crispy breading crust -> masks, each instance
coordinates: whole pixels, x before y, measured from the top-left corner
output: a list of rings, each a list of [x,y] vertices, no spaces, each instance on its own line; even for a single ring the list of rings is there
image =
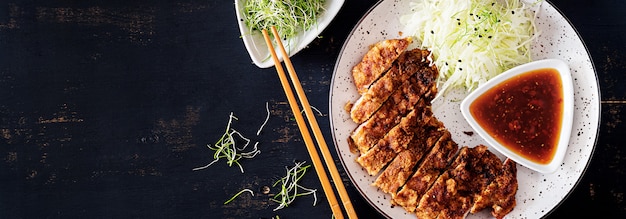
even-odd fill
[[[496,177],[496,179],[489,184],[480,194],[476,196],[476,201],[471,209],[471,213],[475,213],[491,206],[492,211],[491,212],[493,216],[499,219],[503,218],[507,214],[512,211],[516,204],[515,197],[518,187],[517,178],[516,180],[517,170],[516,163],[508,158],[502,166],[502,168]]]
[[[373,82],[379,78],[391,65],[408,47],[412,42],[412,38],[383,40],[377,43],[372,46],[357,65],[353,67],[352,71],[353,79],[359,93],[361,94],[365,92]]]
[[[403,83],[419,71],[422,72],[421,77],[430,77],[434,81],[437,77],[437,70],[433,67],[431,62],[426,58],[430,53],[429,51],[417,49],[412,49],[414,50],[407,51],[398,57],[386,74],[372,84],[370,88],[351,106],[350,115],[354,122],[359,123],[363,123],[373,115],[393,93],[394,91],[399,89]],[[433,84],[433,82],[429,82],[429,84]]]
[[[488,151],[486,146],[481,145],[473,148],[463,147],[445,173],[440,176],[432,187],[422,197],[416,210],[416,214],[419,218],[464,218],[469,213],[474,201],[474,197],[480,193],[496,176],[497,170],[502,169],[501,162],[497,157]],[[434,212],[438,213],[435,217]]]
[[[419,121],[422,121],[423,117],[429,115],[423,115],[424,111],[420,106],[419,108],[413,110],[405,117],[403,117],[400,123],[392,128],[383,138],[378,141],[374,147],[357,158],[357,162],[367,170],[370,175],[375,175],[401,151],[405,150],[415,136],[415,132],[419,125]]]
[[[374,185],[378,187],[384,192],[395,196],[399,189],[403,186],[416,170],[415,169],[424,156],[435,144],[443,135],[444,130],[437,126],[425,126],[415,134],[415,136],[409,144],[408,148],[397,155],[375,181]]]
[[[381,139],[407,115],[411,111],[416,107],[424,107],[427,103],[423,101],[420,102],[419,88],[415,86],[411,81],[407,81],[403,87],[395,92],[371,118],[357,127],[350,137],[361,154],[365,153],[377,143]]]
[[[452,140],[449,132],[446,129],[442,136],[421,163],[417,170],[405,184],[403,188],[394,196],[392,198],[392,203],[400,205],[410,212],[414,212],[421,198],[428,190],[442,173],[446,170],[450,161],[454,156],[458,149],[457,144]]]

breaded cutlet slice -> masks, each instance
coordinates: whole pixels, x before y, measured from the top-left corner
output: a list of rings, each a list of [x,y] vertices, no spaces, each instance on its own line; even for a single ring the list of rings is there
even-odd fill
[[[423,160],[417,170],[409,179],[396,195],[392,197],[392,204],[401,206],[409,212],[414,212],[420,200],[423,195],[446,169],[458,150],[458,146],[451,138],[451,134],[445,129],[442,136]]]
[[[398,191],[406,182],[416,170],[421,160],[432,148],[438,140],[442,137],[445,130],[442,125],[430,125],[432,124],[420,128],[415,135],[413,139],[409,144],[408,148],[397,155],[379,176],[374,183],[380,190],[393,196],[395,196]]]
[[[427,90],[434,89],[438,75],[436,67],[426,58],[430,53],[428,50],[413,49],[405,52],[396,60],[386,74],[372,84],[368,90],[353,104],[350,110],[350,114],[353,121],[358,124],[363,123],[373,115],[393,93],[396,90],[400,89],[403,83],[407,81],[412,77],[417,77],[418,80],[414,80]],[[419,75],[415,73],[420,72]]]
[[[472,148],[463,147],[448,169],[422,197],[416,210],[416,213],[419,218],[431,218],[434,212],[439,212],[436,218],[455,219],[461,219],[467,216],[475,202],[477,196],[493,181],[494,181],[502,169],[502,161],[494,154],[489,151],[485,145],[480,145]]]
[[[363,94],[368,88],[375,81],[389,69],[394,61],[405,51],[412,42],[412,38],[408,37],[409,38],[397,39],[391,39],[380,41],[371,46],[360,62],[355,65],[352,69],[352,74],[354,82],[359,94]]]
[[[512,211],[516,204],[515,197],[518,189],[517,174],[517,168],[515,162],[507,158],[503,164],[500,172],[496,177],[480,194],[475,197],[475,202],[471,209],[471,213],[476,213],[488,207],[491,207],[491,214],[496,218],[500,219]]]
[[[359,156],[356,160],[370,175],[376,175],[381,170],[400,152],[406,149],[415,136],[415,132],[418,131],[422,118],[428,118],[432,117],[432,112],[426,107],[417,107],[407,114],[407,116],[402,118],[401,122],[395,126],[372,148]]]
[[[363,154],[369,150],[406,116],[411,111],[416,108],[430,106],[430,101],[421,101],[422,97],[431,95],[428,93],[423,93],[430,91],[417,83],[418,78],[412,77],[404,83],[400,89],[396,90],[368,120],[361,124],[351,133],[350,138],[358,152]]]

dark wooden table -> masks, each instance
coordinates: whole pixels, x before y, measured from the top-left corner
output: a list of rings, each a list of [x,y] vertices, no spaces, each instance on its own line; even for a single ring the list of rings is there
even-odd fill
[[[274,69],[260,69],[253,65],[240,38],[232,0],[152,0],[129,1],[7,0],[0,4],[0,218],[270,218],[277,215],[281,218],[332,218],[317,176],[311,172],[303,178],[302,185],[318,189],[318,204],[313,206],[313,196],[302,197],[284,210],[271,211],[276,206],[261,190],[285,174],[285,166],[293,165],[294,161],[310,161]],[[589,1],[583,0],[553,0],[554,4],[569,18],[584,40],[594,61],[601,89],[602,109],[600,130],[595,151],[585,174],[573,191],[548,217],[556,218],[601,214],[610,218],[626,217],[626,150],[623,145],[626,128],[623,123],[626,103],[626,2],[614,0]],[[329,145],[333,147],[328,118],[329,86],[337,56],[352,27],[376,1],[348,0],[332,24],[306,49],[292,58],[310,102],[322,112],[319,122]],[[244,172],[220,162],[202,171],[191,171],[212,161],[212,152],[205,145],[214,143],[223,134],[230,112],[239,118],[232,126],[259,144],[260,154],[256,158],[242,161]],[[343,170],[336,153],[332,151],[358,214],[363,218],[381,217],[358,193]],[[245,187],[254,190],[257,196],[245,194],[226,206],[223,202]],[[261,135],[255,135],[266,116],[266,102],[272,113]]]

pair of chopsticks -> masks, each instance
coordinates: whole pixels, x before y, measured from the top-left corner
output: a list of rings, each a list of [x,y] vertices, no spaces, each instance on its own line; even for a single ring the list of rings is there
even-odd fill
[[[310,154],[314,167],[322,185],[325,195],[326,195],[332,211],[335,218],[340,219],[344,217],[336,198],[333,188],[330,183],[323,165],[321,161],[301,112],[286,75],[268,34],[267,30],[262,30],[265,40],[274,62],[281,83],[288,100],[289,104],[294,115],[309,154]],[[349,218],[357,218],[356,214],[331,155],[328,148],[304,91],[278,33],[274,26],[271,29],[281,53],[290,77],[304,111],[324,159],[326,165],[331,175],[332,179],[341,199]]]

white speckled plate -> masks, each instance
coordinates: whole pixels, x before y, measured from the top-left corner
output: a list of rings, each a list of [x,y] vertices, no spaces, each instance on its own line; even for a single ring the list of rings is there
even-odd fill
[[[537,27],[541,32],[539,39],[532,45],[533,59],[558,58],[567,62],[571,70],[575,95],[573,127],[567,152],[563,161],[557,171],[551,174],[543,174],[518,165],[518,175],[519,189],[516,197],[517,205],[507,218],[538,218],[546,215],[558,206],[576,186],[586,169],[593,153],[597,137],[600,114],[600,102],[598,82],[594,67],[589,54],[579,35],[566,18],[547,1],[537,6]],[[370,176],[355,161],[357,155],[350,152],[346,141],[350,134],[357,126],[344,109],[346,103],[356,101],[359,96],[352,81],[350,70],[363,57],[369,46],[381,40],[402,37],[399,31],[403,29],[398,18],[407,13],[409,0],[388,0],[377,3],[358,23],[345,43],[336,64],[331,87],[330,101],[331,123],[336,149],[351,180],[365,198],[382,214],[390,218],[415,218],[400,207],[391,207],[390,196],[379,191],[372,184],[377,176]],[[473,146],[487,143],[475,134],[471,136],[463,133],[473,130],[462,116],[459,107],[462,99],[468,94],[464,91],[456,90],[432,103],[435,114],[451,132],[455,141],[461,145]],[[486,210],[467,218],[491,218],[490,213]],[[503,159],[503,155],[497,154]]]

